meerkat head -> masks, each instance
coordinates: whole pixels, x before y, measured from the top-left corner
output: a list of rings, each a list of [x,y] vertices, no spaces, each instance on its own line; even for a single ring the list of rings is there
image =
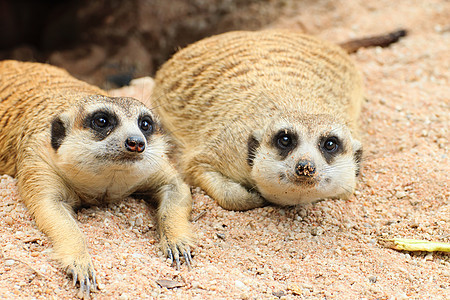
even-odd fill
[[[294,117],[288,117],[278,118],[264,129],[251,135],[248,142],[248,164],[252,167],[251,175],[260,193],[269,201],[282,205],[291,205],[302,204],[329,197],[347,197],[352,194],[356,183],[362,151],[362,147],[359,141],[353,139],[347,126],[326,114],[301,114]]]
[[[80,100],[70,109],[56,116],[51,123],[51,146],[54,153],[54,162],[66,178],[78,185],[90,189],[92,185],[104,186],[114,184],[121,185],[121,181],[128,187],[138,184],[147,178],[152,171],[161,161],[161,157],[165,155],[166,143],[161,133],[159,124],[153,113],[137,100],[130,98],[115,98],[96,95]]]

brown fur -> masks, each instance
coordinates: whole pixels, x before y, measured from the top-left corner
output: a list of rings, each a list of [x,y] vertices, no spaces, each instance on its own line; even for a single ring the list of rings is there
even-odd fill
[[[358,118],[363,98],[360,74],[346,53],[339,47],[306,35],[280,30],[255,32],[238,31],[211,37],[193,44],[175,54],[157,73],[152,100],[163,124],[171,134],[180,152],[179,160],[181,169],[189,183],[200,186],[223,207],[229,209],[248,209],[263,205],[266,200],[283,203],[272,199],[263,199],[260,194],[261,188],[254,178],[263,177],[265,170],[258,171],[249,161],[249,150],[253,140],[260,155],[265,148],[270,153],[269,140],[263,136],[269,134],[272,125],[282,121],[306,134],[305,140],[321,134],[317,128],[327,126],[331,129],[338,127],[350,131],[342,134],[349,137],[343,155],[356,156],[350,144],[358,135]],[[280,160],[274,158],[273,165],[264,166],[271,169]],[[355,186],[349,186],[350,194]],[[270,154],[266,157],[272,159],[274,155]],[[354,172],[353,165],[348,172]]]
[[[39,228],[49,236],[53,243],[57,257],[75,282],[79,280],[81,293],[88,293],[91,287],[95,288],[94,268],[83,236],[72,214],[72,209],[84,204],[99,204],[119,200],[135,192],[148,194],[158,201],[158,220],[162,246],[164,251],[173,255],[178,262],[180,254],[190,259],[191,228],[188,220],[191,208],[191,198],[189,187],[183,183],[165,156],[166,142],[159,128],[158,122],[153,115],[155,130],[147,139],[148,144],[145,160],[129,167],[137,170],[136,174],[126,172],[127,165],[116,165],[106,153],[100,160],[94,156],[109,150],[101,147],[90,149],[87,145],[98,145],[93,141],[94,137],[82,122],[90,107],[110,106],[115,113],[123,116],[123,120],[130,120],[131,127],[140,113],[152,114],[145,106],[131,98],[111,98],[102,90],[75,79],[64,70],[44,64],[3,61],[0,65],[0,173],[17,177],[20,194],[28,209],[34,217]],[[56,118],[69,127],[63,135],[62,145],[52,146],[51,122]],[[118,166],[126,169],[118,171],[107,169]],[[116,130],[108,136],[119,134]]]

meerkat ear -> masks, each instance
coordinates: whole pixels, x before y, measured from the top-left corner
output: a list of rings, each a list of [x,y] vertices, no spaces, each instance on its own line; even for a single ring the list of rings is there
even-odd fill
[[[66,128],[64,122],[62,121],[61,116],[57,116],[52,120],[51,125],[51,145],[54,150],[57,151],[61,145],[63,141],[66,136]]]
[[[358,140],[354,139],[352,141],[353,155],[356,167],[356,176],[359,176],[360,171],[360,167],[363,153],[362,145]]]

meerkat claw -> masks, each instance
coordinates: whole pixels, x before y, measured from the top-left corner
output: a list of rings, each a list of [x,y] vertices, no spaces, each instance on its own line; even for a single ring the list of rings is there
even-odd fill
[[[90,288],[92,287],[92,288],[94,287],[91,283],[89,279],[90,278],[84,278],[84,280],[80,280],[80,287],[77,296],[81,299],[90,299],[90,292],[93,291],[95,290]]]
[[[169,247],[167,250],[167,256],[171,262],[171,265],[173,265],[174,259],[174,257],[171,249]]]
[[[192,270],[192,257],[190,247],[186,245],[173,245],[172,247],[168,246],[167,247],[166,251],[167,255],[167,257],[170,261],[170,265],[174,267],[178,270],[180,270],[181,264],[181,258],[184,258],[185,262],[186,265],[189,271]]]
[[[93,289],[91,290],[95,291],[97,290],[97,286],[96,279],[94,271],[91,271],[90,274],[90,278],[92,278],[92,287]]]
[[[180,270],[181,262],[180,264],[179,253],[177,250],[174,255],[176,264],[176,269],[179,270]]]
[[[83,298],[84,300],[86,292],[86,287],[84,281],[85,280],[81,280],[80,282],[80,286],[79,290],[78,295],[79,298]]]
[[[92,292],[96,291],[96,285],[95,272],[91,270],[88,270],[86,274],[83,275],[80,271],[73,267],[69,267],[66,272],[68,275],[72,277],[72,286],[76,286],[78,282],[79,286],[80,286],[77,294],[77,297],[81,299],[89,299],[90,292]]]
[[[67,275],[72,277],[72,286],[76,286],[77,280],[77,276],[76,272],[72,269],[68,269],[67,271]]]
[[[191,263],[192,259],[190,252],[190,249],[189,248],[183,252],[183,255],[185,259],[185,261],[189,271],[193,270],[192,269]]]

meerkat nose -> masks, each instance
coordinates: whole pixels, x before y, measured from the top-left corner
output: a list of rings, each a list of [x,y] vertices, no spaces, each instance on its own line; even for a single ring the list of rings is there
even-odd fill
[[[303,176],[310,177],[314,176],[315,172],[316,172],[316,168],[313,162],[308,160],[300,160],[297,165],[295,171],[298,177],[299,176]]]
[[[128,137],[125,142],[125,146],[128,151],[132,152],[136,152],[140,153],[144,151],[145,149],[145,142],[141,137],[135,136],[131,136],[133,137]]]

